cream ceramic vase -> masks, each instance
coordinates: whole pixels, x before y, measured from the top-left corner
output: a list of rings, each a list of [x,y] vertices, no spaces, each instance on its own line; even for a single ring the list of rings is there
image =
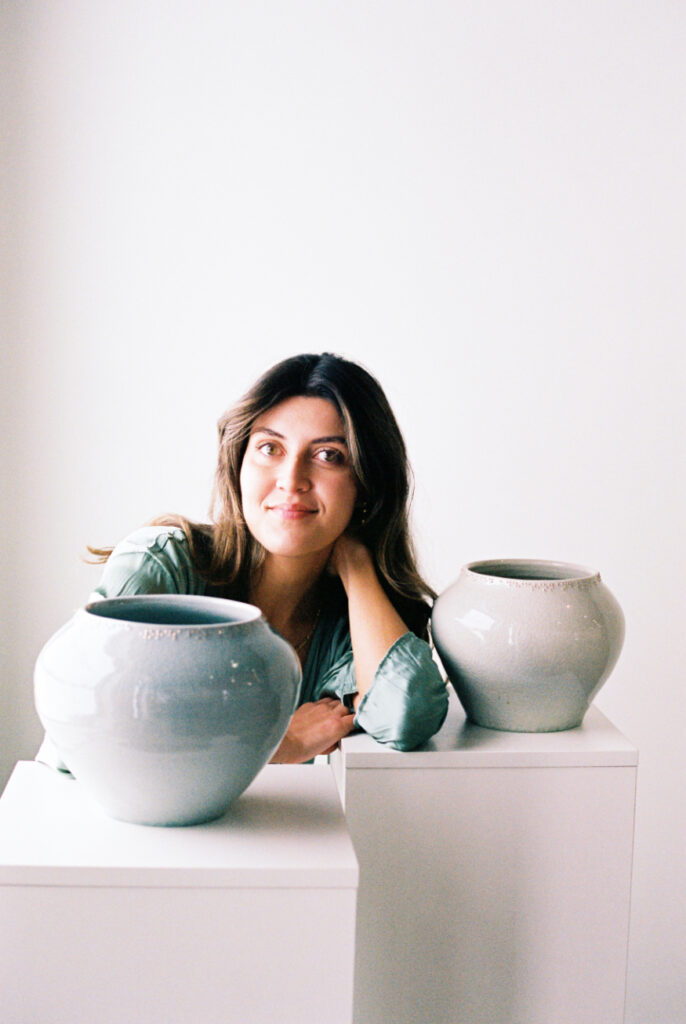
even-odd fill
[[[35,702],[43,726],[70,770],[110,816],[129,822],[152,825],[189,825],[213,819],[224,813],[267,763],[283,737],[298,701],[301,678],[300,665],[293,649],[270,629],[257,608],[243,603],[202,596],[148,595],[99,601],[82,608],[42,649],[35,668]]]
[[[506,559],[470,563],[462,569],[456,582],[437,598],[432,616],[432,630],[437,651],[470,721],[484,727],[508,731],[541,732],[564,730],[580,725],[592,699],[608,677],[619,656],[624,638],[624,619],[621,608],[596,571],[568,563],[528,560]]]

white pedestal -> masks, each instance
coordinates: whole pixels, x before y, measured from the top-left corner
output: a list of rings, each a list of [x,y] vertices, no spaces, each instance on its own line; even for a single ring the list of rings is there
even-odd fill
[[[581,728],[555,734],[512,734],[469,726],[453,694],[446,725],[425,750],[402,754],[361,735],[346,738],[331,759],[360,866],[354,1021],[363,1024],[621,1024],[624,1014],[637,751],[597,709],[591,707]]]
[[[32,761],[18,764],[0,803],[0,986],[3,1024],[288,1024],[347,1024],[351,1021],[357,864],[329,767],[268,765],[224,818],[206,825],[171,829],[129,825],[109,819],[82,793],[78,783]]]

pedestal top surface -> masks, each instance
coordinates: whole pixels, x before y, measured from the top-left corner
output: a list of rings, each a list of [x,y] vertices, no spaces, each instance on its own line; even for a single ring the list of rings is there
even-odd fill
[[[357,886],[357,863],[330,768],[325,765],[268,765],[222,818],[203,825],[169,828],[128,824],[110,819],[83,791],[76,780],[36,762],[18,762],[0,802],[0,884],[153,886],[344,888]]]
[[[341,743],[341,753],[336,752],[331,758],[344,757],[346,768],[465,768],[630,766],[638,764],[638,750],[606,717],[594,704],[590,707],[580,727],[560,732],[544,733],[516,733],[487,729],[469,723],[453,689],[449,687],[449,712],[441,729],[424,747],[408,752],[401,752],[377,742],[365,734],[357,733],[345,738]]]

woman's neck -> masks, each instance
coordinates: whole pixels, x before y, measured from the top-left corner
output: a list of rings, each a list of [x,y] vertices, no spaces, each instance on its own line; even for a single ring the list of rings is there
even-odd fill
[[[303,625],[315,618],[320,604],[320,580],[329,556],[304,560],[276,556],[268,554],[257,578],[250,584],[249,601],[258,606],[271,625],[286,637],[299,631]]]

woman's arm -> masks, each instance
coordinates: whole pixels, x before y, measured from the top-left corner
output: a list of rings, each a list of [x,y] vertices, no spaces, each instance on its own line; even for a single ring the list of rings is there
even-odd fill
[[[391,603],[380,583],[369,551],[361,542],[344,535],[336,543],[330,561],[330,569],[339,576],[347,595],[350,631],[357,688],[357,693],[353,699],[353,705],[356,711],[372,684],[377,668],[394,643],[409,630]]]
[[[380,741],[401,750],[411,750],[424,743],[441,728],[448,709],[448,698],[446,684],[433,657],[430,645],[410,631],[391,603],[380,583],[370,554],[360,542],[343,536],[337,543],[332,554],[330,568],[339,575],[347,593],[351,650],[340,658],[324,677],[321,692],[335,693],[347,702],[349,694],[354,693],[355,725]]]

